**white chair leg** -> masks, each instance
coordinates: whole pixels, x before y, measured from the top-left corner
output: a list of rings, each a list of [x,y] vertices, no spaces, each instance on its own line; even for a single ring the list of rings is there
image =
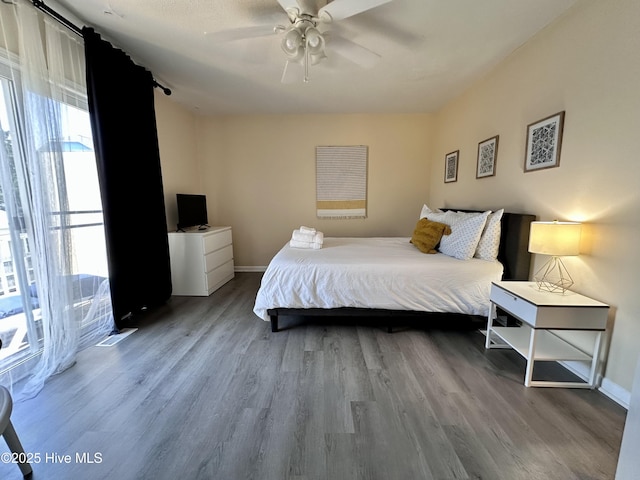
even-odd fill
[[[9,421],[3,433],[4,438],[10,450],[15,454],[19,455],[18,458],[25,458],[24,450],[12,424],[11,421]],[[23,475],[26,476],[32,473],[32,469],[29,463],[25,461],[24,463],[17,463]]]

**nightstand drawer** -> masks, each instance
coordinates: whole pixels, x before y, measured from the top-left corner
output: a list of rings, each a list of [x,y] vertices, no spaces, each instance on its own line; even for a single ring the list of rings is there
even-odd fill
[[[538,307],[513,294],[508,292],[492,283],[491,288],[490,300],[504,310],[533,326],[535,326]]]
[[[504,310],[510,313],[535,328],[583,330],[604,330],[606,326],[609,306],[571,291],[561,294],[541,291],[536,287],[534,282],[501,282],[491,284],[490,301]]]

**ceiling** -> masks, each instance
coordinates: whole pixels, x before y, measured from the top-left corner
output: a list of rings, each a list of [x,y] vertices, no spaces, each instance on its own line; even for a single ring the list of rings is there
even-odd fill
[[[58,4],[67,10],[85,25],[92,26],[106,39],[129,54],[136,62],[151,70],[157,81],[173,90],[172,99],[192,110],[205,114],[286,113],[422,113],[435,111],[457,95],[578,1],[568,0],[394,0],[357,15],[332,23],[330,31],[381,55],[374,67],[364,68],[331,51],[331,42],[327,40],[327,58],[310,68],[310,82],[280,83],[286,58],[280,47],[281,34],[223,42],[216,39],[216,33],[242,27],[288,25],[287,16],[277,0],[58,0]],[[300,0],[316,3],[323,7],[327,0]]]

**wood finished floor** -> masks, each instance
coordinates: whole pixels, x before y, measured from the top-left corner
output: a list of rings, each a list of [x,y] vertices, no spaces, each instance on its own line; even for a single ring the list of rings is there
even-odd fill
[[[93,347],[81,353],[76,366],[50,380],[37,398],[16,404],[11,418],[27,452],[40,454],[41,462],[33,465],[35,479],[218,479],[223,480],[402,479],[573,480],[614,479],[626,411],[597,391],[560,389],[528,389],[523,386],[524,363],[513,351],[484,351],[483,336],[475,330],[459,330],[406,328],[389,335],[382,327],[303,323],[275,334],[251,312],[261,274],[242,273],[208,298],[173,297],[168,304],[140,321],[139,330],[112,348]],[[7,480],[22,478],[16,465],[0,463],[0,478]],[[52,455],[71,455],[71,463],[54,463]],[[76,453],[96,460],[100,463],[77,463]]]

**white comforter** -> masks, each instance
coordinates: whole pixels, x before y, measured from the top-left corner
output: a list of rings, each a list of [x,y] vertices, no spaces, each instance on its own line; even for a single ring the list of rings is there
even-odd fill
[[[330,238],[325,238],[323,248],[317,250],[292,248],[287,244],[275,256],[265,272],[255,301],[254,314],[268,321],[267,308],[326,308],[353,307],[488,315],[490,283],[501,279],[503,268],[501,263],[474,259],[463,261],[441,254],[423,254],[404,237],[380,238]]]

